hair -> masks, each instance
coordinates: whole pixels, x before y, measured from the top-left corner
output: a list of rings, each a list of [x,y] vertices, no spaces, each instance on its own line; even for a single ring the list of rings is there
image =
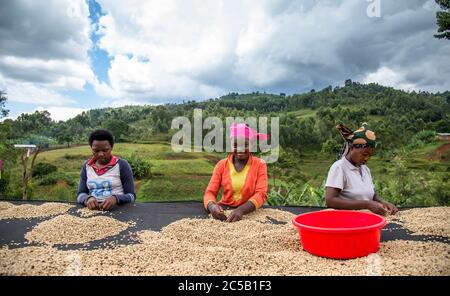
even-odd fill
[[[108,141],[112,148],[114,144],[114,138],[112,134],[112,133],[107,130],[103,129],[97,129],[92,132],[89,137],[89,145],[92,147],[94,140],[101,141]]]
[[[350,143],[347,141],[345,141],[341,148],[339,152],[336,156],[336,160],[338,160],[346,156],[350,151]]]

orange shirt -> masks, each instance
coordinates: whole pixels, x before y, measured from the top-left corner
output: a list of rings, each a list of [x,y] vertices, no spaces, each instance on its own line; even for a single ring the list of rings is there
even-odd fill
[[[248,201],[252,202],[255,206],[257,208],[261,207],[267,198],[266,192],[268,187],[267,166],[264,160],[251,155],[247,163],[242,172],[236,172],[233,163],[233,156],[231,153],[226,159],[222,159],[217,163],[210,181],[204,195],[204,205],[206,209],[208,204],[210,201],[217,202],[217,198],[220,188],[223,188],[223,192],[222,197],[218,204],[234,207],[237,207]],[[242,187],[235,184],[234,189],[233,188],[233,181],[241,183],[242,179],[242,175],[244,175],[245,181]],[[240,192],[235,191],[240,188]]]

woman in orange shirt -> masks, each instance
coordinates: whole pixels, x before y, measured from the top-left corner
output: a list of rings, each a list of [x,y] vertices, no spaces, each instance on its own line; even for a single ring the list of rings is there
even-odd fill
[[[263,205],[267,198],[266,194],[268,185],[267,176],[267,167],[265,161],[252,155],[249,150],[250,141],[253,141],[258,138],[263,139],[267,139],[268,135],[264,134],[260,134],[243,123],[241,124],[233,124],[230,128],[230,134],[233,152],[226,158],[221,160],[217,163],[208,186],[204,194],[204,208],[211,213],[214,218],[224,221],[231,222],[239,221],[243,215],[250,213]],[[221,205],[235,208],[227,218]],[[218,203],[217,198],[220,188],[223,188],[222,197]],[[245,149],[238,149],[238,143],[245,143]]]

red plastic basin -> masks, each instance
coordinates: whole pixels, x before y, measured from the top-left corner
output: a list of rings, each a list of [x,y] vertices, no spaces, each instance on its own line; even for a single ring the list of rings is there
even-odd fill
[[[324,210],[322,211],[312,212],[299,215],[293,219],[293,223],[299,230],[300,241],[304,249],[312,254],[323,257],[338,259],[348,259],[366,256],[379,250],[381,230],[386,224],[386,219],[378,215],[366,212],[360,212],[348,210]]]

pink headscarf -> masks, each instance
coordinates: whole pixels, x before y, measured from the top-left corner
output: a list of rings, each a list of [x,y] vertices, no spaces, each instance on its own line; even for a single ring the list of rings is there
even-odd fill
[[[264,141],[268,140],[269,136],[268,134],[264,134],[258,133],[253,129],[248,126],[244,123],[233,123],[230,127],[230,138],[245,137],[243,138],[252,140],[256,138],[260,139]]]

